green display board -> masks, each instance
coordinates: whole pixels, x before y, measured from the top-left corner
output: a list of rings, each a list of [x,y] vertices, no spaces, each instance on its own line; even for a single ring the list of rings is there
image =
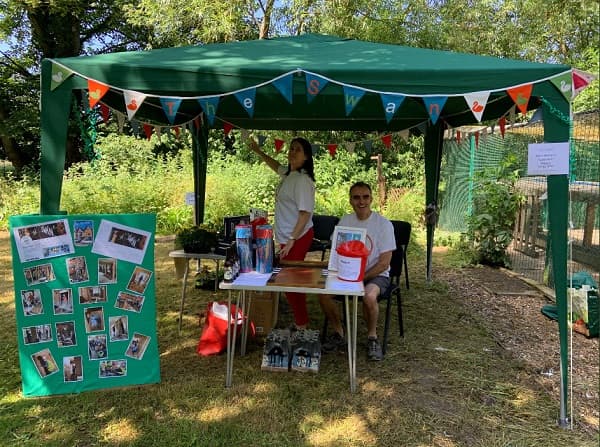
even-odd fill
[[[26,397],[73,393],[114,387],[155,383],[161,381],[156,328],[156,312],[154,266],[154,237],[156,218],[154,214],[138,214],[112,215],[35,215],[10,217],[10,230],[14,280],[17,333],[23,392]]]

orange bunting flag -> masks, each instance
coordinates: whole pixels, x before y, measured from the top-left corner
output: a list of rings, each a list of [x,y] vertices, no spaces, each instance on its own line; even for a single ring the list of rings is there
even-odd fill
[[[195,128],[198,129],[201,127],[201,121],[200,116],[197,116],[193,121]]]
[[[233,126],[231,123],[225,122],[223,126],[225,136],[227,136],[233,128]]]
[[[477,132],[475,134],[475,143],[477,149],[479,145],[479,140],[480,134],[481,133]]]
[[[92,109],[101,99],[106,93],[109,90],[110,86],[88,78],[88,91],[89,105]]]
[[[276,152],[280,152],[284,144],[284,141],[280,139],[276,139],[274,140]]]
[[[505,134],[506,121],[506,117],[504,116],[502,116],[498,121],[502,138],[504,138]]]
[[[174,129],[174,130],[177,140],[180,136],[180,128],[179,126],[175,126]]]
[[[386,147],[389,148],[391,147],[392,140],[392,136],[393,135],[389,134],[381,137],[381,140]]]
[[[110,110],[109,107],[104,104],[100,104],[100,113],[105,124],[108,122]]]
[[[143,129],[148,140],[150,140],[152,134],[153,128],[150,124],[145,124],[147,123],[143,124]]]
[[[335,156],[337,149],[338,144],[328,144],[327,147],[328,150],[330,155],[333,158]]]
[[[527,110],[528,103],[532,92],[533,84],[529,84],[507,89],[507,92],[521,112],[521,113],[526,114]]]
[[[460,144],[461,138],[461,133],[460,131],[456,131],[456,140],[457,144]]]

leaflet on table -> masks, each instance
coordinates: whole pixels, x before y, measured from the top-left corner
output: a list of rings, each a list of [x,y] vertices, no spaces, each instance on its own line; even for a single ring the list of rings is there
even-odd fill
[[[13,230],[14,238],[21,263],[37,260],[56,257],[74,253],[74,247],[70,231],[69,224],[67,219],[60,219],[27,226],[15,227]]]
[[[360,288],[359,282],[346,281],[338,279],[334,275],[329,275],[327,281],[327,289],[342,291],[357,292]]]
[[[253,272],[242,273],[233,281],[232,285],[257,286],[265,286],[273,273],[259,273],[255,271],[251,271]]]

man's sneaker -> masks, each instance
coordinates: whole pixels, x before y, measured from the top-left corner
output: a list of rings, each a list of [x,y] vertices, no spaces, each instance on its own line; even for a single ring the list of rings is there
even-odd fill
[[[347,345],[346,341],[343,336],[336,332],[335,331],[332,335],[328,336],[324,343],[322,344],[321,349],[324,352],[334,352],[339,350],[343,350]]]
[[[368,360],[373,361],[381,361],[383,358],[383,354],[381,346],[377,338],[373,338],[369,337],[368,340],[368,350],[367,354]]]

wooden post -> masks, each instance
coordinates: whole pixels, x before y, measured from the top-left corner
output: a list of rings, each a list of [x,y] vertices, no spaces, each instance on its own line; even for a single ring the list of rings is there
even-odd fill
[[[382,172],[382,154],[377,154],[379,155],[369,157],[373,160],[377,160],[377,179],[378,183],[379,203],[380,210],[384,210],[383,209],[385,205],[386,195],[386,185],[385,178]]]

